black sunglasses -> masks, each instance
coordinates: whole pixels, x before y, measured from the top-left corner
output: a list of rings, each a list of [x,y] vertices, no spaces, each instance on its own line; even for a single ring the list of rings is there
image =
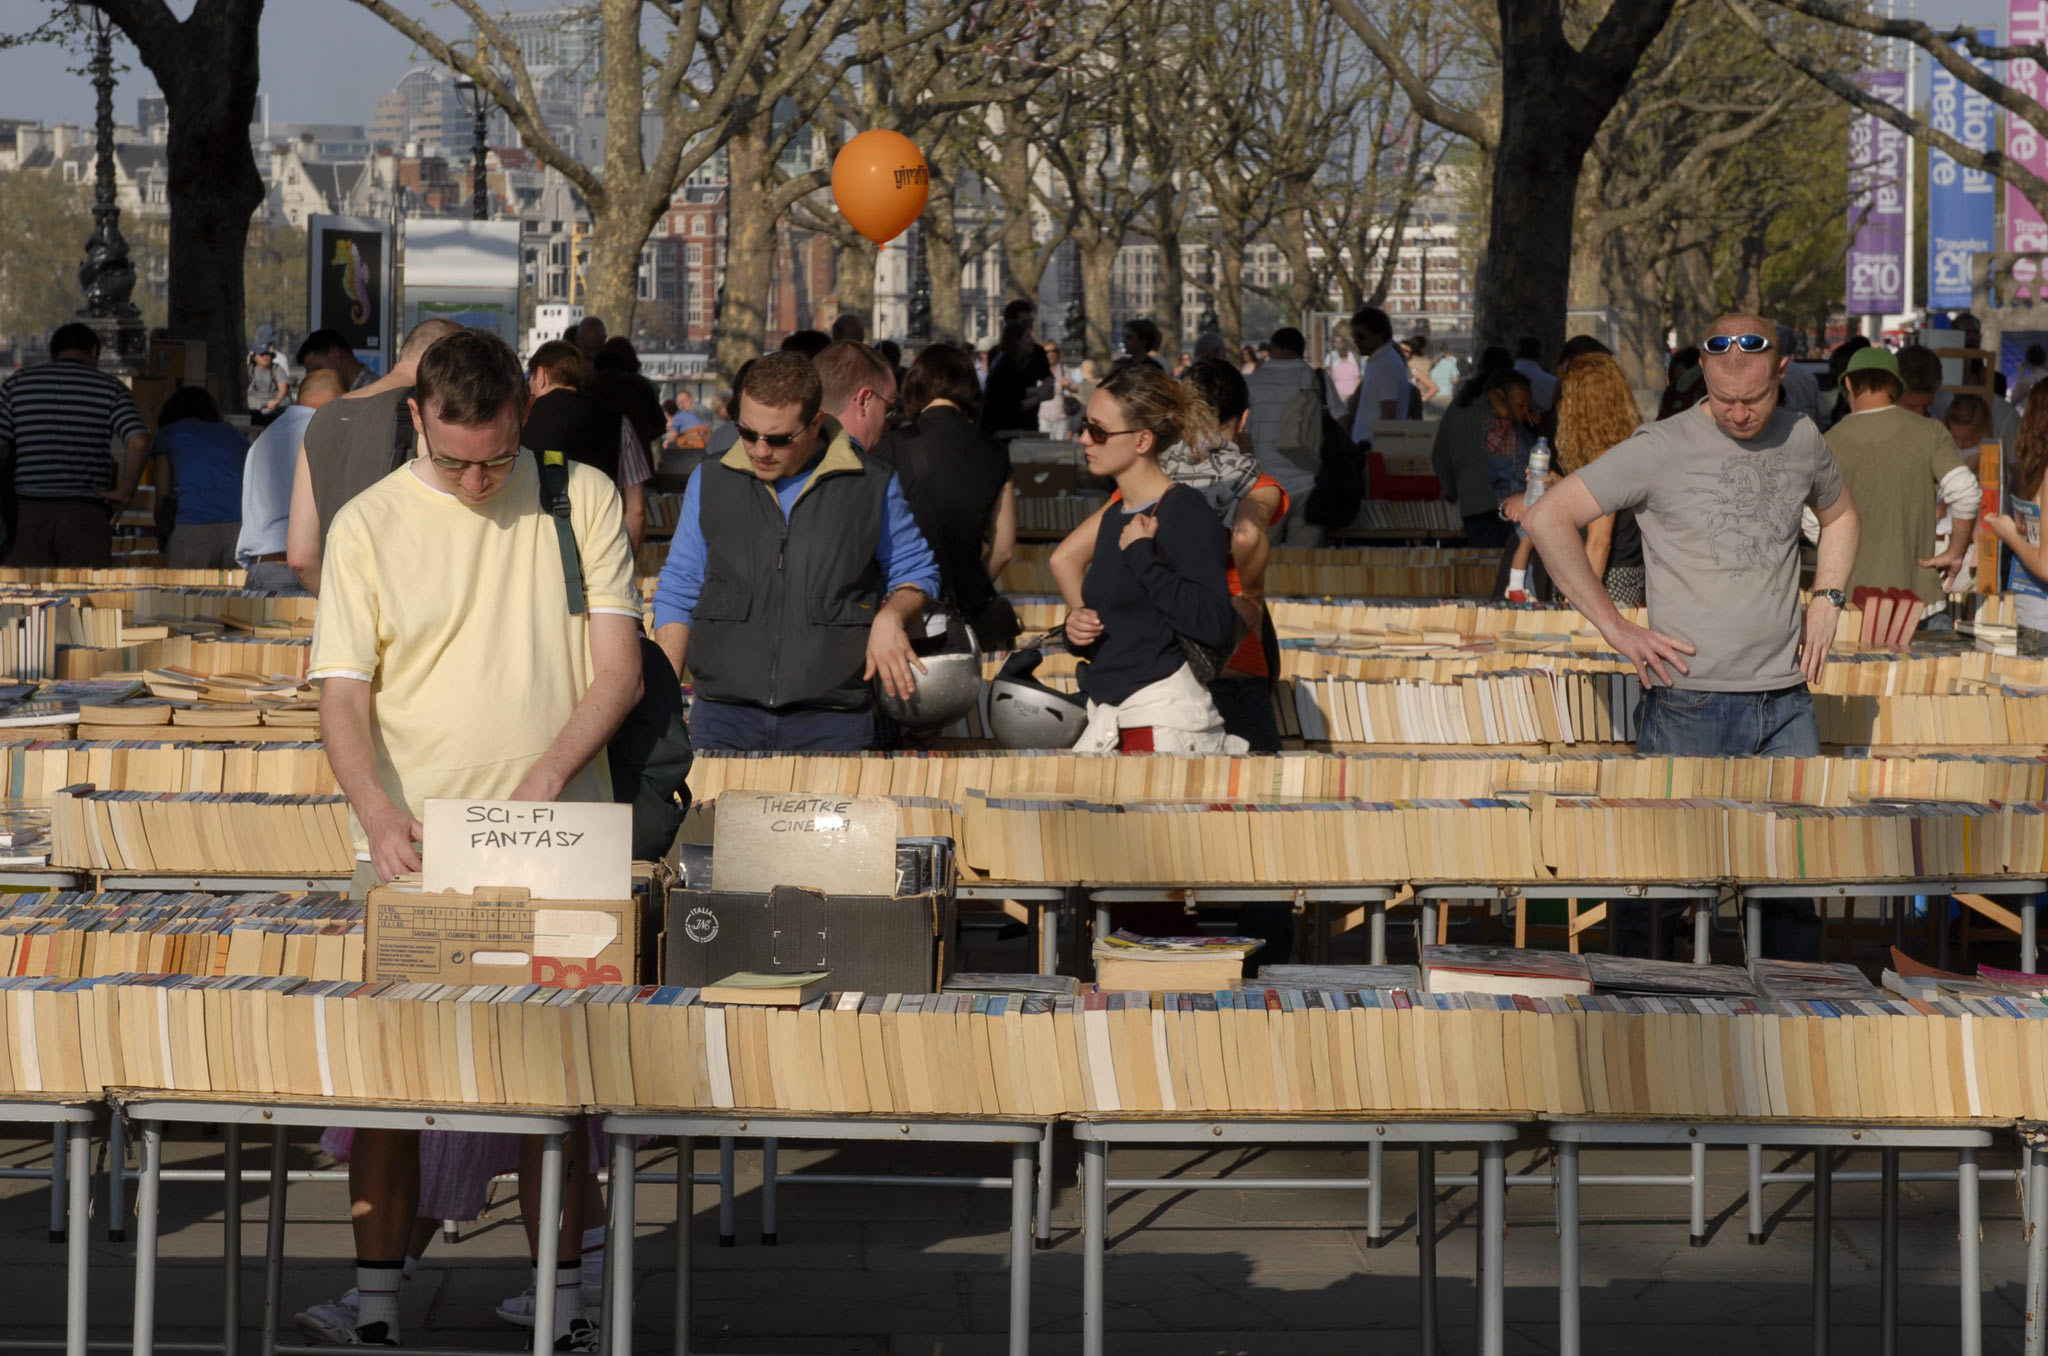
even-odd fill
[[[787,448],[803,435],[804,430],[786,433],[768,434],[759,433],[743,425],[735,424],[738,442],[749,445],[758,444],[776,449]]]
[[[1728,353],[1731,348],[1738,348],[1741,352],[1749,354],[1765,352],[1773,348],[1773,340],[1766,336],[1753,333],[1734,335],[1714,335],[1704,340],[1702,346],[1708,354],[1721,355]]]
[[[1080,435],[1087,440],[1100,444],[1106,443],[1110,438],[1143,431],[1136,429],[1112,430],[1091,419],[1085,419],[1080,426]]]

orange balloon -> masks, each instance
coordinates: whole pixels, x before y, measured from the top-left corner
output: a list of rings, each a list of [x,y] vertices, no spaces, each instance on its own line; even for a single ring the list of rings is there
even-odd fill
[[[929,170],[924,156],[908,138],[890,130],[869,130],[851,139],[836,156],[832,176],[833,195],[842,216],[860,233],[880,247],[902,234],[920,215],[928,198]]]

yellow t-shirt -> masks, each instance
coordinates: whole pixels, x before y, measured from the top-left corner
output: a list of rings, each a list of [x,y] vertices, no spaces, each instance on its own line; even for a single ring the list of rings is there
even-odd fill
[[[586,617],[569,614],[557,530],[540,506],[537,463],[524,451],[504,487],[487,502],[475,506],[422,480],[435,474],[423,461],[395,470],[342,508],[326,538],[310,677],[370,681],[372,730],[380,780],[393,801],[421,819],[427,798],[507,798],[564,726],[593,678]],[[589,612],[640,617],[620,498],[611,481],[592,467],[571,463],[568,484]],[[563,800],[609,800],[610,786],[605,759],[599,756],[570,779]],[[367,850],[360,825],[352,823],[358,854]]]

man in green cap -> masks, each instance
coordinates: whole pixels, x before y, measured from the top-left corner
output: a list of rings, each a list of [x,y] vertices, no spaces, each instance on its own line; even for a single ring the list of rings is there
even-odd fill
[[[1861,516],[1860,544],[1849,588],[1907,589],[1933,610],[1940,606],[1959,571],[1972,538],[1981,493],[1976,475],[1963,463],[1943,424],[1916,414],[1897,403],[1905,390],[1894,353],[1875,345],[1853,354],[1843,377],[1850,409],[1825,438]],[[1946,550],[1936,550],[1937,507],[1946,504],[1951,527]],[[1810,511],[1805,522],[1811,539],[1818,531]]]

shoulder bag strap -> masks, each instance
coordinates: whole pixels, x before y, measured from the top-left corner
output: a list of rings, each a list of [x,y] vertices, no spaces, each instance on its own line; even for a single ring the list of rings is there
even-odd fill
[[[554,521],[563,565],[569,612],[575,616],[587,612],[579,550],[572,523],[566,457],[562,452],[551,450],[539,454],[539,482],[542,507]]]

